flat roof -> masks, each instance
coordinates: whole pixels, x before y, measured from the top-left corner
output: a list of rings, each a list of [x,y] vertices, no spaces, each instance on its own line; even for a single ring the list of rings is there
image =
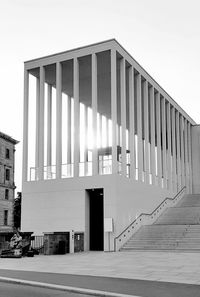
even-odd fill
[[[0,132],[0,138],[1,138],[15,145],[19,143],[19,141],[18,141],[6,134],[2,132]]]
[[[196,123],[181,106],[168,94],[153,77],[141,66],[123,46],[114,38],[113,38],[111,39],[110,39],[95,43],[88,45],[83,46],[81,47],[75,48],[65,51],[60,52],[37,58],[25,61],[24,64],[28,64],[29,63],[34,62],[48,58],[56,57],[57,56],[62,55],[76,51],[80,51],[85,49],[103,45],[104,44],[109,43],[113,43],[120,47],[144,72],[148,76],[149,76],[152,81],[166,94],[174,104],[176,106],[186,115],[192,124],[192,125],[196,125]]]
[[[40,60],[46,58],[53,57],[55,56],[64,54],[75,51],[80,50],[91,47],[101,45],[104,43],[112,42],[113,41],[117,43],[122,47],[116,39],[112,38],[113,39],[110,39],[103,41],[95,43],[88,45],[83,46],[81,47],[75,48],[68,50],[60,52],[53,54],[48,55],[33,59],[25,61],[24,63],[27,63]]]

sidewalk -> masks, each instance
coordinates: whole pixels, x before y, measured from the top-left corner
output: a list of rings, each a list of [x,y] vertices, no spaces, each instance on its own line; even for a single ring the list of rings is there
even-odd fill
[[[119,252],[115,253],[101,252],[93,252],[74,254],[47,256],[36,256],[33,258],[11,259],[0,259],[0,276],[16,278],[35,281],[40,281],[54,284],[72,286],[114,292],[148,297],[153,296],[178,296],[176,293],[180,296],[200,296],[200,257],[198,253],[168,252],[158,252],[154,251],[136,252]]]
[[[173,282],[193,284],[200,284],[200,257],[199,253],[170,252],[150,251],[132,251],[130,252],[88,252],[73,254],[46,256],[40,255],[33,258],[9,259],[0,259],[0,268],[3,269],[17,270],[34,271],[60,273],[99,276],[112,277],[158,281]]]

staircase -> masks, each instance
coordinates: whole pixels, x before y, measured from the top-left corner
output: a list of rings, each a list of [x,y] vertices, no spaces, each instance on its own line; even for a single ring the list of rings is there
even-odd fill
[[[121,249],[122,250],[181,250],[200,251],[200,194],[196,194],[194,195],[186,195],[177,203],[175,207],[170,207],[164,211],[162,215],[151,225],[142,226],[128,241]]]

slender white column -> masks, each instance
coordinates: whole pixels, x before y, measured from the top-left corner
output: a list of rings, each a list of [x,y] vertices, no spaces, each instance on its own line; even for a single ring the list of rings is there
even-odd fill
[[[99,114],[99,147],[102,148],[103,133],[102,126],[102,116],[103,115]]]
[[[191,125],[188,121],[188,144],[189,160],[189,183],[190,193],[192,193],[192,162],[191,147],[192,142],[191,137]]]
[[[177,184],[177,163],[176,146],[176,141],[175,124],[176,120],[175,115],[175,109],[176,108],[172,107],[172,140],[173,156],[173,188],[174,192],[177,192],[178,189]]]
[[[67,98],[67,160],[68,168],[70,171],[71,174],[71,161],[72,163],[71,156],[71,98],[69,95]]]
[[[180,190],[182,186],[181,183],[181,170],[180,153],[180,118],[178,110],[176,113],[176,134],[177,150],[177,167],[178,183],[178,190]]]
[[[97,152],[97,58],[96,54],[92,54],[92,112],[93,130],[93,142],[92,161],[92,175],[97,175],[98,173],[98,166],[97,157],[98,159]]]
[[[163,173],[164,188],[167,188],[167,168],[166,159],[167,161],[166,154],[166,117],[165,102],[165,98],[162,98],[162,106],[161,104],[162,112],[162,149],[163,165],[163,169],[162,167],[163,172],[162,175]]]
[[[109,131],[108,118],[105,118],[105,147],[107,147],[108,149],[109,145]]]
[[[39,179],[38,178],[38,174],[39,160],[39,143],[40,125],[40,91],[40,80],[38,77],[36,80],[36,124],[35,147],[35,180]]]
[[[121,134],[121,128],[120,124],[117,124],[117,144],[120,148],[121,144],[121,137],[120,132]]]
[[[52,86],[48,84],[47,104],[47,166],[51,166],[52,164],[52,130]]]
[[[56,177],[57,179],[61,178],[61,174],[62,170],[61,168],[62,160],[62,73],[61,64],[62,63],[58,62],[56,64]]]
[[[155,185],[156,183],[156,177],[155,160],[155,108],[154,91],[154,87],[152,86],[150,90],[150,104],[151,122],[151,168],[152,180],[152,184]]]
[[[120,93],[121,103],[121,116],[122,142],[122,146],[121,152],[122,158],[121,163],[122,161],[122,175],[125,176],[126,176],[126,82],[125,71],[126,73],[125,64],[125,60],[123,57],[120,62],[120,86],[121,95]]]
[[[141,76],[140,72],[137,76],[137,114],[137,126],[138,148],[137,146],[138,154],[138,179],[139,181],[143,181],[143,168],[144,170],[143,161],[143,153],[142,134],[142,111],[141,92]]]
[[[45,75],[45,71],[43,66],[41,66],[40,69],[40,108],[39,106],[40,112],[39,123],[40,127],[39,134],[39,150],[38,148],[39,156],[39,169],[38,176],[39,180],[42,180],[44,177],[44,85]]]
[[[117,87],[116,76],[116,50],[112,49],[111,52],[111,109],[112,129],[112,174],[116,174],[118,172],[117,159],[117,144],[116,139],[117,129],[117,92],[116,85]]]
[[[185,163],[184,158],[185,158],[184,145],[184,134],[183,136],[184,130],[184,119],[182,115],[181,115],[180,119],[180,123],[181,139],[181,144],[180,142],[181,146],[181,173],[182,177],[181,184],[182,182],[182,187],[185,186],[185,165],[184,167]]]
[[[167,108],[167,138],[168,146],[167,163],[168,164],[167,168],[168,186],[170,191],[174,190],[173,189],[172,180],[172,165],[171,154],[172,156],[171,147],[171,107],[169,102],[168,101]]]
[[[134,68],[131,66],[130,66],[128,71],[129,81],[129,141],[130,159],[130,177],[135,179],[135,134],[134,109]]]
[[[161,188],[162,186],[162,167],[161,150],[161,128],[160,111],[160,94],[158,91],[156,94],[156,126],[157,143],[157,165],[158,179],[158,183]]]
[[[88,162],[87,164],[88,160],[88,108],[85,104],[84,111],[84,121],[85,131],[84,148],[84,175],[87,176],[88,172]]]
[[[185,118],[184,123],[185,139],[184,148],[185,146],[185,165],[186,181],[186,190],[188,194],[189,192],[189,167],[188,152],[188,134],[187,121]]]
[[[148,185],[149,183],[150,169],[149,164],[150,166],[149,159],[149,115],[148,98],[148,83],[146,80],[144,83],[144,119],[144,129],[145,147],[145,155],[144,153],[145,161],[145,181]]]
[[[28,126],[29,111],[28,113],[29,107],[29,74],[27,70],[24,70],[24,94],[23,119],[23,164],[22,177],[22,181],[25,182],[28,180],[28,127],[29,125]]]
[[[79,175],[79,171],[80,151],[80,113],[79,94],[79,63],[77,58],[74,58],[74,78],[73,83],[74,93],[74,177],[78,177]]]

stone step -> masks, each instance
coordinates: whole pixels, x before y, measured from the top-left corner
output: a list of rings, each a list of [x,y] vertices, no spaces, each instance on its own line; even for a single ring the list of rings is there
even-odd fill
[[[191,250],[200,250],[200,249],[199,245],[193,246],[186,245],[182,246],[174,245],[167,245],[169,246],[165,245],[161,246],[156,245],[154,246],[141,246],[129,247],[125,247],[122,249],[120,250],[125,250],[142,249],[147,249],[151,250],[155,249],[159,250],[162,249],[166,250],[167,249],[172,249],[177,250],[175,249]]]
[[[126,244],[129,244],[143,242],[143,243],[145,242],[147,243],[156,242],[160,243],[163,242],[167,243],[165,242],[200,242],[200,238],[192,237],[191,238],[187,237],[181,237],[177,238],[175,237],[172,237],[168,238],[142,238],[144,239],[138,238],[140,239],[135,239],[131,238]]]
[[[149,246],[145,245],[140,245],[136,246],[128,246],[122,247],[124,248],[120,250],[125,250],[130,249],[128,250],[135,249],[158,249],[156,250],[163,249],[177,249],[194,250],[192,249],[200,250],[200,249],[199,245],[192,246],[190,245],[153,245]]]
[[[175,238],[175,239],[182,238],[186,238],[191,239],[193,238],[200,239],[200,238],[199,234],[194,233],[176,234],[172,233],[174,234],[167,233],[169,234],[159,234],[143,235],[143,234],[139,236],[135,236],[134,238],[138,240],[147,239],[161,239],[166,238],[164,239],[168,238],[166,239]]]
[[[185,201],[179,204],[177,204],[177,207],[199,207],[200,205],[200,198],[198,201],[194,200],[189,201]]]
[[[187,236],[200,237],[200,224],[197,229],[197,225],[147,225],[149,226],[144,226],[140,228],[140,229],[136,234],[135,232],[134,238],[140,238],[145,237],[143,238],[150,237],[163,237],[182,236]]]
[[[121,249],[121,250],[126,251],[144,251],[142,250],[155,251],[153,250],[158,251],[186,251],[190,252],[191,251],[196,251],[200,252],[200,248],[196,247],[190,248],[192,247],[186,248],[188,247],[168,247],[165,246],[161,247],[135,247],[135,248],[133,247],[129,248],[129,247]]]
[[[124,246],[121,250],[128,249],[138,249],[142,248],[155,249],[169,249],[167,248],[174,249],[180,248],[185,249],[196,249],[200,250],[200,243],[198,242],[191,243],[189,242],[176,242],[172,241],[174,242],[168,242],[162,243],[164,242],[157,243],[159,242],[145,244],[145,243],[132,244],[128,245],[128,244]]]
[[[161,240],[191,240],[189,241],[194,240],[200,240],[200,236],[190,235],[186,236],[182,235],[184,236],[179,235],[181,236],[177,236],[173,235],[173,236],[168,235],[170,236],[159,236],[155,237],[157,236],[145,237],[139,237],[134,239],[137,240],[158,240],[156,241]],[[130,239],[130,243],[131,242],[135,240]]]
[[[173,247],[177,247],[177,246],[187,248],[191,247],[200,249],[200,245],[199,242],[189,243],[191,242],[153,242],[149,243],[141,242],[140,243],[128,244],[123,247],[124,248],[129,248],[134,247],[132,248],[141,247],[169,247],[169,246]]]
[[[161,222],[156,223],[159,225],[160,224],[164,224],[168,225],[171,224],[173,225],[178,224],[176,225],[183,224],[189,224],[200,225],[200,221],[197,219],[198,220],[192,219],[191,220],[189,219],[177,220],[173,219],[175,220],[171,220],[171,222],[168,220],[164,220]]]
[[[173,207],[169,208],[158,218],[154,224],[167,224],[165,223],[174,224],[181,224],[179,225],[186,224],[200,224],[200,207]]]
[[[185,197],[184,197],[180,200],[176,206],[183,206],[181,207],[187,206],[185,207],[190,206],[200,206],[200,196],[199,194],[193,195],[189,194],[191,195],[185,195]]]
[[[148,231],[148,232],[152,230],[153,231],[157,231],[161,230],[162,231],[169,230],[173,231],[174,230],[178,232],[182,230],[186,230],[190,229],[192,232],[192,230],[196,231],[200,231],[200,226],[198,225],[192,225],[188,224],[176,225],[178,224],[172,225],[173,224],[165,225],[160,225],[155,224],[151,225],[145,225],[140,228],[143,232]]]
[[[164,213],[184,213],[188,214],[195,213],[200,213],[200,209],[199,205],[198,207],[192,206],[184,207],[178,206],[180,207],[170,207],[166,209]]]
[[[188,250],[200,251],[200,195],[186,195],[175,207],[168,208],[164,212],[157,220],[154,224],[150,225],[142,226],[129,240],[121,250]]]
[[[185,207],[179,206],[175,206],[173,207],[168,207],[170,208],[166,209],[167,213],[168,211],[177,212],[181,212],[179,211],[184,212],[186,212],[192,210],[190,211],[194,211],[199,212],[200,211],[200,207],[198,206],[189,206]]]
[[[177,234],[182,233],[188,231],[200,234],[200,225],[171,225],[173,224],[167,225],[162,225],[156,224],[158,225],[151,225],[143,226],[139,229],[137,233],[135,233],[135,237],[136,237],[140,234],[144,234],[142,235],[149,234],[157,234],[161,233],[162,234],[167,232],[168,233],[172,233]]]
[[[159,244],[145,245],[143,244],[139,245],[129,246],[124,246],[122,250],[127,249],[134,249],[143,248],[156,249],[154,248],[159,249],[166,249],[171,248],[178,249],[176,248],[189,249],[196,249],[200,250],[200,248],[199,244],[178,244],[180,243],[176,244],[177,243],[173,244],[163,244],[157,245]]]

